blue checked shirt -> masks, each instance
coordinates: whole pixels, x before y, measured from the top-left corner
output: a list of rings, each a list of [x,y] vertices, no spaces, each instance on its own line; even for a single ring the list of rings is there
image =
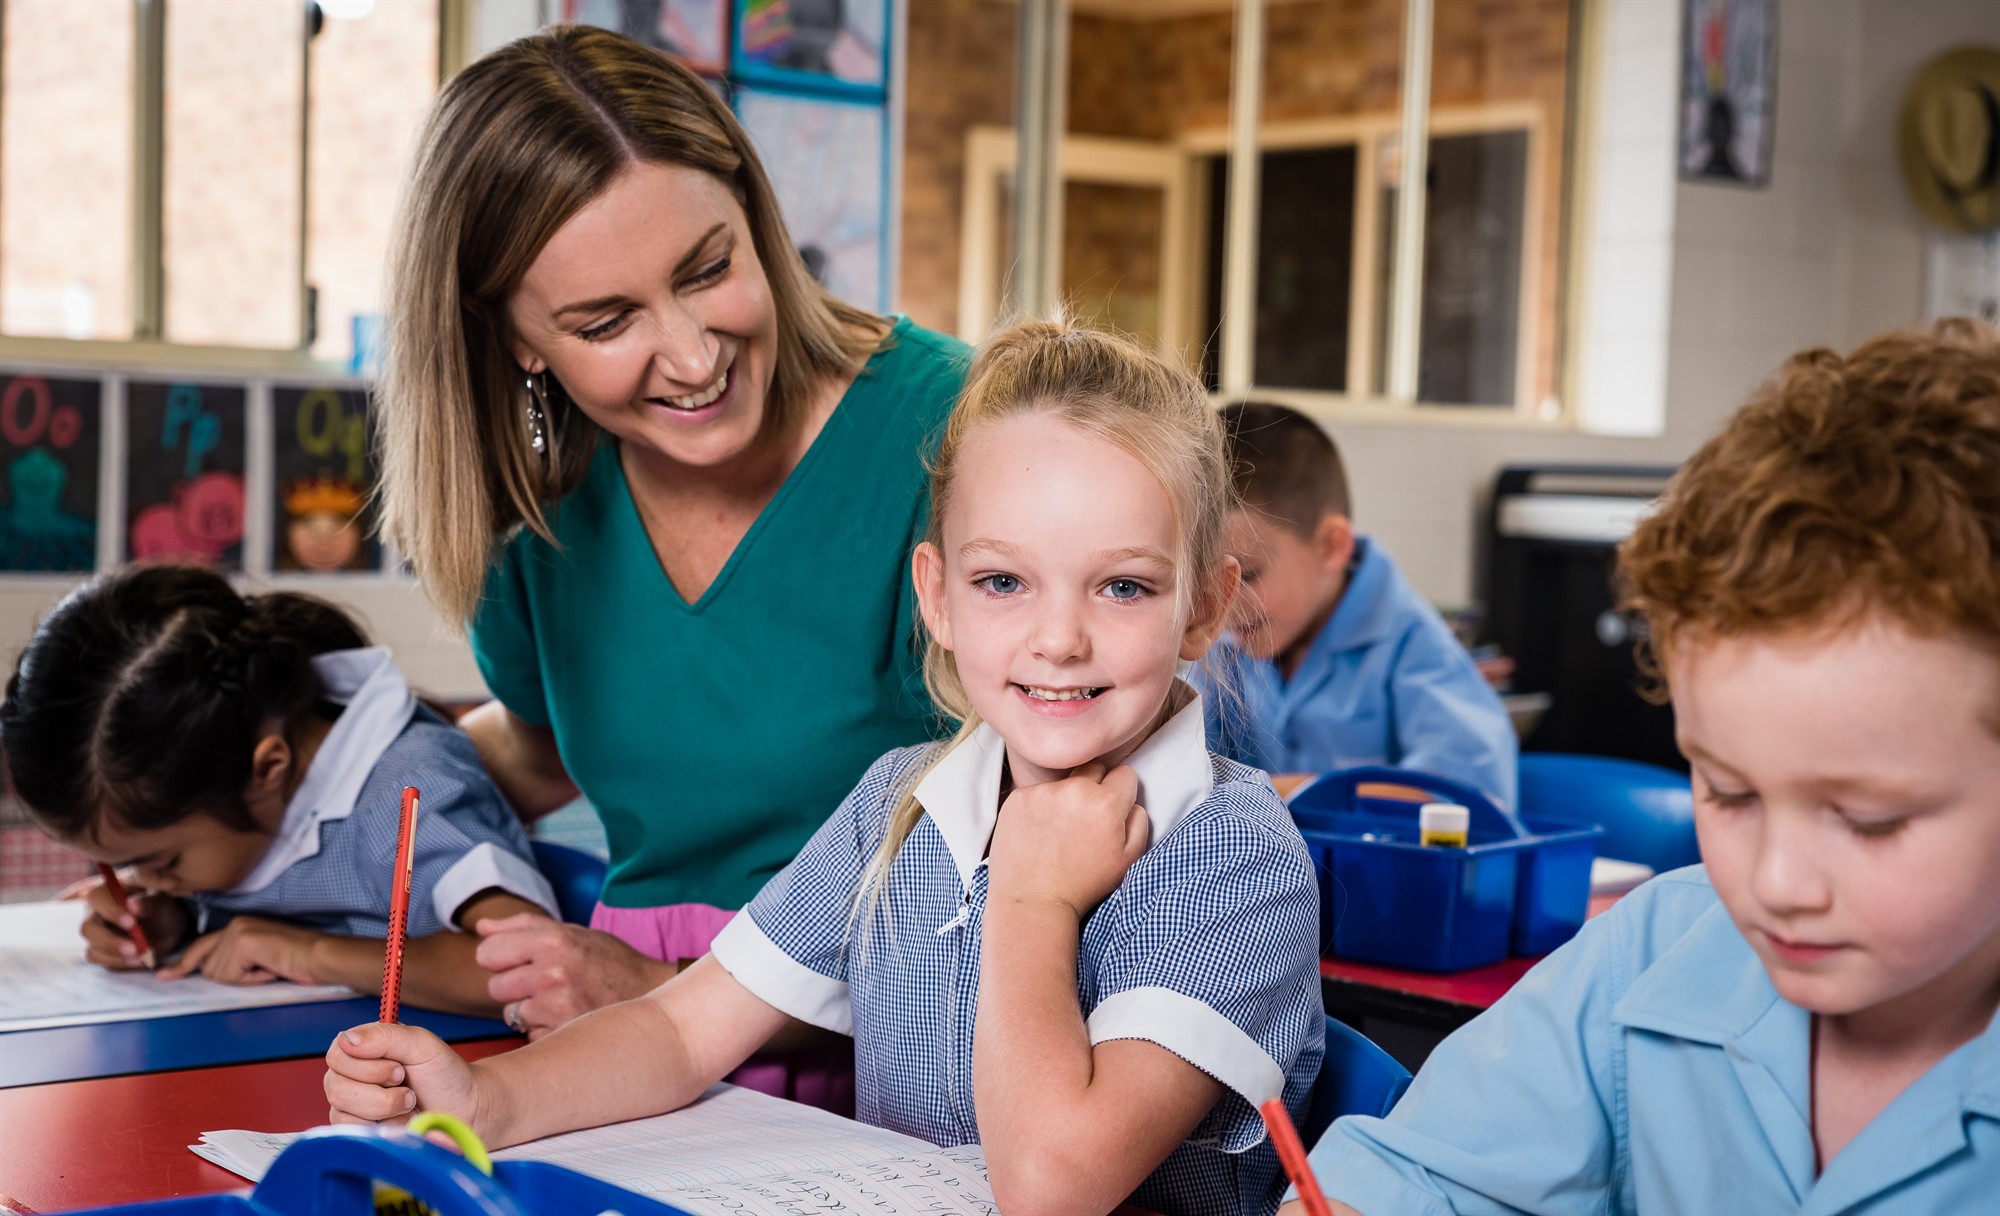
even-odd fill
[[[1209,753],[1197,697],[1132,755],[1154,842],[1082,928],[1077,991],[1092,1043],[1137,1038],[1155,1042],[1221,1081],[1227,1092],[1198,1128],[1133,1194],[1132,1202],[1164,1215],[1273,1212],[1283,1189],[1281,1169],[1254,1106],[1280,1093],[1296,1119],[1301,1117],[1324,1050],[1314,871],[1297,831],[1265,775]],[[716,959],[758,997],[797,1018],[856,1037],[857,1114],[865,1121],[950,1147],[980,1140],[972,1087],[973,1035],[987,879],[985,852],[997,815],[1005,746],[989,726],[939,758],[940,744],[895,750],[879,760],[793,863],[775,877],[713,943]],[[898,853],[872,915],[854,922],[856,886],[900,797],[913,785],[924,815]]]
[[[327,653],[314,660],[328,699],[344,706],[289,802],[273,844],[247,879],[233,890],[195,895],[202,932],[216,931],[236,915],[253,915],[300,924],[329,934],[378,937],[386,932],[403,788],[414,785],[420,792],[408,933],[417,938],[455,927],[454,915],[465,902],[488,888],[506,891],[557,915],[553,890],[534,864],[525,830],[482,768],[470,738],[419,707],[385,648]]]

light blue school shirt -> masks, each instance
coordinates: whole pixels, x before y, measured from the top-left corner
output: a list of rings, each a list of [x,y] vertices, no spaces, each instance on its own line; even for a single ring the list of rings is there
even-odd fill
[[[1317,889],[1305,845],[1266,776],[1208,752],[1197,697],[1130,757],[1154,834],[1151,846],[1082,927],[1077,992],[1091,1042],[1141,1038],[1158,1044],[1222,1082],[1227,1091],[1192,1135],[1133,1193],[1132,1203],[1165,1216],[1274,1212],[1284,1180],[1255,1106],[1277,1094],[1300,1119],[1324,1051],[1324,1020],[1317,955]],[[865,1121],[948,1147],[980,1140],[973,1098],[973,1040],[987,883],[986,851],[998,813],[1005,746],[989,725],[939,758],[943,743],[902,749],[880,758],[835,815],[714,941],[715,958],[759,998],[792,1016],[855,1037],[857,1115]],[[854,925],[856,886],[903,794],[913,788],[924,813],[897,854],[873,915]]]
[[[1340,1119],[1311,1153],[1325,1193],[1373,1216],[1380,1213],[1960,1213],[2000,1211],[2000,1022],[1935,1065],[1864,1128],[1817,1177],[1810,1117],[1810,1015],[1781,998],[1717,897],[1702,866],[1663,875],[1627,896],[1534,969],[1501,1001],[1442,1043],[1390,1117]]]
[[[238,915],[257,915],[344,936],[380,937],[387,929],[404,786],[420,790],[407,933],[416,938],[459,927],[453,921],[463,904],[489,888],[509,892],[557,916],[553,889],[535,865],[524,828],[482,767],[469,736],[420,707],[385,648],[336,651],[313,659],[326,699],[343,707],[291,797],[271,846],[245,881],[228,891],[195,895],[201,931],[213,931]]]
[[[1470,785],[1511,809],[1517,804],[1517,740],[1505,707],[1434,608],[1421,598],[1380,545],[1365,537],[1357,540],[1355,564],[1342,597],[1289,681],[1282,676],[1275,661],[1254,659],[1228,637],[1218,643],[1211,662],[1239,685],[1242,707],[1225,713],[1212,710],[1211,735],[1232,758],[1273,773],[1316,773],[1359,766],[1388,764],[1436,774]]]

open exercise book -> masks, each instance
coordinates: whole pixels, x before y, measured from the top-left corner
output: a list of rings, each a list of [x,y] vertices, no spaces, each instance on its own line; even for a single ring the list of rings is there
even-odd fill
[[[281,982],[253,985],[226,985],[197,976],[168,981],[146,971],[112,971],[86,961],[80,927],[87,908],[80,900],[0,905],[0,1032],[110,1022],[348,998],[356,994],[344,986],[304,986]]]
[[[841,1214],[997,1216],[983,1155],[977,1144],[949,1149],[747,1089],[719,1083],[690,1106],[670,1114],[550,1137],[494,1153],[496,1159],[540,1161],[567,1167],[702,1216],[837,1216]],[[296,1135],[239,1131],[205,1132],[192,1152],[255,1182]]]

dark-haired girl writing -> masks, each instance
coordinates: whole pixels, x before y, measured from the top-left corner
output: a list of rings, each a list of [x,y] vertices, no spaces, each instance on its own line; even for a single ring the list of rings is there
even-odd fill
[[[142,965],[126,929],[138,922],[162,957],[180,956],[159,972],[169,979],[196,973],[231,984],[288,980],[378,992],[402,786],[420,788],[405,1000],[454,1012],[495,1013],[469,928],[480,918],[555,910],[552,889],[533,864],[524,831],[487,776],[468,737],[417,702],[385,649],[370,648],[359,627],[335,606],[295,593],[241,596],[219,575],[194,567],[146,566],[102,577],[72,592],[45,618],[19,659],[0,708],[0,739],[16,793],[43,831],[99,861],[128,870],[137,880],[123,907],[101,884],[84,889],[91,913],[82,924],[89,960],[116,969]]]

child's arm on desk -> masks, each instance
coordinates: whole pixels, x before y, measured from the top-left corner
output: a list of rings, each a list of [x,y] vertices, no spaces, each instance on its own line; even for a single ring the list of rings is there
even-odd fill
[[[178,961],[160,971],[162,978],[179,978],[197,972],[224,983],[251,984],[283,979],[302,984],[341,984],[371,995],[379,994],[384,964],[384,939],[330,934],[294,924],[252,916],[238,916],[218,931],[199,938]],[[475,961],[480,938],[471,932],[446,930],[407,942],[403,1001],[422,1008],[480,1016],[497,1016],[501,1007],[488,995],[488,973]],[[488,890],[463,903],[455,919],[467,927],[481,918],[543,911],[522,898],[499,890]]]
[[[1150,820],[1136,804],[1137,778],[1130,769],[1088,765],[1063,780],[1017,790],[1002,808],[989,856],[990,884],[974,1040],[974,1100],[995,1194],[1003,1211],[1109,1211],[1120,1203],[1191,1133],[1224,1092],[1220,1083],[1157,1044],[1134,1039],[1092,1044],[1075,990],[1081,923],[1117,886],[1148,844]]]
[[[448,1111],[466,1119],[489,1147],[498,1148],[566,1131],[659,1114],[685,1106],[745,1059],[787,1021],[784,1014],[750,993],[711,957],[705,957],[650,994],[591,1012],[527,1046],[470,1065],[430,1032],[403,1025],[369,1024],[344,1032],[328,1050],[325,1084],[332,1122],[400,1121],[417,1109]]]

